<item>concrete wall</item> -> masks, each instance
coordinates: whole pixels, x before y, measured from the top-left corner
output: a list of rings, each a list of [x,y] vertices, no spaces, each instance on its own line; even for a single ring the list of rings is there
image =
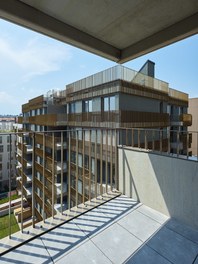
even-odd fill
[[[126,149],[119,148],[119,190],[128,196],[138,200],[144,204],[162,213],[175,218],[184,223],[198,229],[198,162],[185,160],[163,156],[136,150]]]

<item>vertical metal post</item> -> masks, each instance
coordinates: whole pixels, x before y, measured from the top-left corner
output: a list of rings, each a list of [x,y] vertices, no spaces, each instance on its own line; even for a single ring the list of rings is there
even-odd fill
[[[67,202],[69,211],[71,207],[71,131],[72,130],[68,131],[69,135],[69,139],[68,154],[68,175],[67,179],[68,183],[68,200]]]
[[[85,130],[81,131],[84,133],[82,133],[83,145],[83,153],[82,157],[83,161],[82,160],[83,172],[83,205],[85,202]]]
[[[162,130],[160,130],[160,153],[162,153]]]
[[[155,130],[152,130],[152,149],[154,152],[155,148]]]
[[[89,202],[91,199],[91,180],[92,170],[91,155],[91,148],[92,144],[91,139],[91,130],[89,130]]]
[[[113,174],[112,176],[113,172],[113,130],[111,130],[111,139],[110,143],[111,141],[110,146],[111,144],[110,149],[110,186],[112,192],[113,189],[112,182]]]
[[[106,189],[106,193],[108,193],[108,131],[106,128],[106,155],[105,170],[105,175]]]
[[[63,215],[63,131],[61,131],[61,212]]]
[[[138,127],[138,148],[140,148],[140,129]]]
[[[126,146],[128,146],[128,129],[126,127]]]
[[[11,149],[12,143],[11,145],[12,139],[11,134],[9,134],[9,238],[11,238]]]
[[[76,130],[76,206],[78,206],[78,130]]]
[[[196,132],[197,134],[197,161],[198,159],[198,132]]]
[[[131,132],[131,142],[132,142],[131,146],[134,147],[134,129],[132,127]]]
[[[170,130],[169,128],[168,137],[168,154],[170,154]]]
[[[52,136],[52,216],[54,219],[54,198],[55,192],[54,194],[55,180],[55,136],[53,131]]]
[[[147,130],[146,129],[144,130],[145,136],[144,134],[145,138],[145,149],[148,149],[147,138]]]
[[[97,198],[97,130],[95,130],[95,164],[94,168],[95,180],[95,198]]]
[[[187,153],[187,160],[189,157],[189,132],[187,130],[187,145],[186,149]]]
[[[117,130],[115,130],[115,187],[118,191],[119,187],[118,189],[118,147],[117,149],[118,144],[117,135],[118,137],[117,132]]]
[[[179,131],[177,131],[177,157],[179,157]]]
[[[32,149],[33,147],[32,156],[32,227],[35,228],[35,220],[34,222],[35,218],[35,134],[33,131],[32,138]]]
[[[45,223],[45,133],[43,133],[43,176],[42,180],[43,186],[43,198],[42,196],[43,202],[42,200],[43,206],[43,213],[42,218],[43,216],[43,220]]]
[[[22,165],[21,170],[21,231],[23,234],[23,187],[24,183],[23,178],[23,173],[24,169],[23,171],[24,161],[24,153],[23,138],[23,133],[21,133],[22,137],[21,143],[22,149],[21,156],[21,160],[22,164],[20,165]]]
[[[102,185],[103,181],[102,176],[103,178],[103,132],[101,128],[100,144],[100,193],[102,196],[103,192],[103,187]]]

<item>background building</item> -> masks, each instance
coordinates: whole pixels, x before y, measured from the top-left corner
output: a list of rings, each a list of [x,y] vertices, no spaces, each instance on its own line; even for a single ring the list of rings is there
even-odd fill
[[[8,191],[9,181],[9,175],[11,171],[11,181],[12,189],[16,187],[16,139],[16,135],[12,134],[8,134],[12,132],[13,132],[15,123],[15,118],[1,117],[0,120],[0,192],[4,192]]]
[[[197,134],[198,128],[198,98],[190,98],[189,101],[189,112],[192,116],[192,124],[189,128],[189,131],[192,132],[192,142],[191,147],[192,155],[197,156],[198,156],[198,132]]]

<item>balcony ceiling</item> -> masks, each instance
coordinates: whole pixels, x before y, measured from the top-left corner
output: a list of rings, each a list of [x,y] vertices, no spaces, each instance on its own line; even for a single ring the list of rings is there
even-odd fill
[[[117,62],[122,63],[192,35],[198,32],[198,0],[168,0],[164,1],[154,0],[99,0],[60,0],[56,1],[52,0],[2,0],[0,3],[0,17],[7,20],[44,34],[51,37]]]

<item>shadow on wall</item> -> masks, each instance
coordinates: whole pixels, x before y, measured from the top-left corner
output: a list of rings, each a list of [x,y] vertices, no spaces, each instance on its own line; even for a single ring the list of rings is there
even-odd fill
[[[119,149],[119,189],[125,194],[162,213],[175,218],[184,223],[198,229],[198,162],[180,159],[167,156],[163,156],[152,153],[149,153],[136,150],[124,149]]]

